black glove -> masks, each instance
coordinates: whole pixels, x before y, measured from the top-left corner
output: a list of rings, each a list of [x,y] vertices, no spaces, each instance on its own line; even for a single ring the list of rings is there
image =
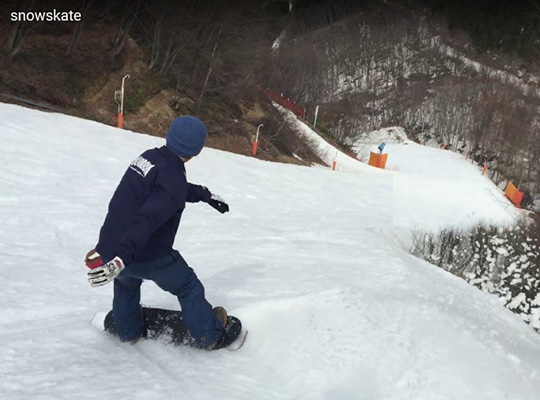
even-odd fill
[[[229,211],[229,206],[223,199],[216,195],[212,193],[210,198],[207,202],[209,205],[221,213],[225,213]]]
[[[205,186],[191,185],[191,186],[195,192],[196,188],[197,197],[197,201],[201,201],[205,202],[221,213],[225,213],[229,211],[229,207],[227,203],[221,198],[217,195],[213,193]]]

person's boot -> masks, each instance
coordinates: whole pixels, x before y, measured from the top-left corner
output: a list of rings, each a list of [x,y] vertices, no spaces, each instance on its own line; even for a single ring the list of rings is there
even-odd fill
[[[227,317],[227,321],[224,327],[225,327],[223,335],[214,343],[207,348],[207,350],[218,350],[227,347],[233,343],[239,336],[242,330],[242,324],[237,318],[233,317]]]
[[[222,322],[224,328],[227,324],[228,315],[224,307],[218,306],[219,307],[214,307],[213,310],[214,314],[219,321]]]

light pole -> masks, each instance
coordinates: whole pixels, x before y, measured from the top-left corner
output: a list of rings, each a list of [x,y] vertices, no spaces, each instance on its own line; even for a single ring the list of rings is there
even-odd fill
[[[257,128],[255,139],[253,143],[253,151],[252,151],[254,158],[256,155],[258,144],[259,132],[260,128],[265,124],[260,124]]]
[[[119,91],[115,91],[115,101],[117,102],[118,106],[118,128],[123,128],[123,115],[124,93],[124,83],[126,78],[130,78],[130,74],[128,74],[122,78],[122,83],[121,90]]]

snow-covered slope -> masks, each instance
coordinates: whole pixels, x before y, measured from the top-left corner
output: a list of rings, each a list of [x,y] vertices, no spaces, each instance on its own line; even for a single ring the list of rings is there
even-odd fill
[[[420,145],[408,139],[402,127],[393,127],[374,131],[364,136],[355,143],[353,150],[362,161],[368,162],[370,152],[378,152],[377,147],[381,142],[386,142],[384,152],[388,154],[387,169],[393,173],[395,198],[394,199],[394,221],[397,227],[412,227],[433,231],[452,225],[459,227],[469,227],[481,223],[510,224],[523,213],[514,207],[504,194],[487,176],[483,176],[479,167],[466,160],[464,156],[453,152],[431,147]]]
[[[146,148],[163,145],[163,139],[122,131],[84,120],[0,104],[0,252],[0,374],[0,398],[5,399],[279,399],[537,399],[540,392],[540,336],[490,296],[388,244],[374,228],[395,226],[396,205],[406,195],[396,182],[397,173],[348,173],[271,163],[208,149],[187,165],[189,180],[206,185],[229,201],[232,212],[223,216],[204,204],[191,205],[184,214],[176,244],[205,285],[210,302],[225,306],[249,328],[251,337],[240,352],[207,352],[144,341],[131,347],[91,328],[88,322],[95,312],[109,309],[113,287],[89,288],[82,257],[94,244],[110,197],[129,162]],[[434,201],[423,201],[418,212],[407,199],[399,209],[401,221],[412,226],[423,212],[440,218],[440,223],[462,221],[452,206],[444,215],[447,199],[436,196]],[[177,308],[175,299],[147,282],[143,287],[143,302],[148,305]],[[504,222],[510,218],[504,208],[491,208],[490,217]],[[408,174],[416,189],[431,181],[415,180],[416,174]],[[430,190],[417,191],[416,198],[435,196]],[[488,212],[476,209],[475,219]],[[483,200],[489,202],[493,195],[486,192]],[[472,208],[469,197],[461,205]]]
[[[407,139],[405,131],[400,127],[384,128],[362,136],[353,146],[353,151],[358,155],[356,159],[333,147],[290,111],[274,103],[289,125],[305,138],[313,143],[321,159],[331,166],[335,160],[337,172],[372,174],[388,173],[392,176],[385,178],[392,180],[392,220],[390,225],[381,222],[381,227],[391,228],[393,239],[399,239],[405,247],[410,245],[412,232],[419,230],[436,231],[450,225],[462,227],[474,226],[479,223],[510,224],[521,215],[504,195],[502,191],[461,155],[448,151],[422,146]],[[368,165],[370,152],[377,153],[380,142],[386,142],[384,153],[388,153],[388,160],[385,171]],[[363,198],[370,196],[381,198],[376,188],[366,187],[363,194]],[[380,208],[386,203],[381,200]]]
[[[352,157],[344,153],[330,144],[314,131],[305,123],[299,120],[294,113],[275,103],[272,103],[282,115],[285,121],[308,142],[310,142],[320,158],[328,165],[332,166],[335,161],[337,171],[348,172],[377,173],[383,172],[381,170],[359,162]]]

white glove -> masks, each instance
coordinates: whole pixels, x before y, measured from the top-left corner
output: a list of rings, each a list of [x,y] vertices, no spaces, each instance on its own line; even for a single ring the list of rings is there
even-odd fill
[[[115,258],[107,263],[92,269],[87,273],[89,282],[92,287],[97,287],[105,285],[115,279],[118,274],[123,270],[125,266],[123,262],[119,257],[115,257]]]

